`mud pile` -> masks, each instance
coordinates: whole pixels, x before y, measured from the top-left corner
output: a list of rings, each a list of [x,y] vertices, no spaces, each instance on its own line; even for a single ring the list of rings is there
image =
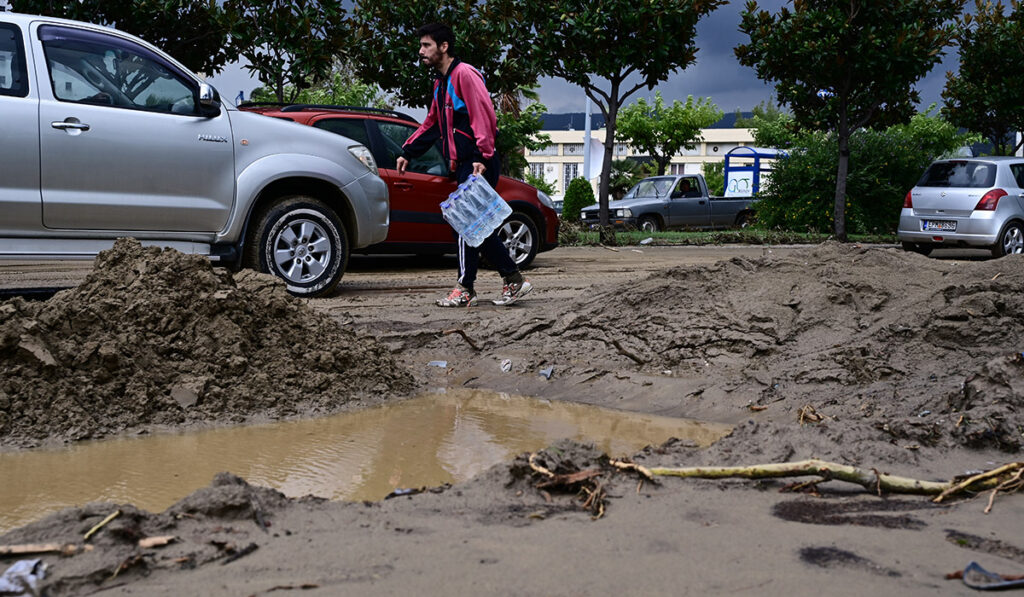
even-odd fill
[[[897,250],[828,243],[788,257],[731,260],[710,266],[675,268],[626,287],[605,289],[567,306],[555,316],[515,322],[502,333],[535,347],[547,361],[575,363],[577,373],[601,359],[615,367],[686,380],[690,391],[679,400],[711,402],[750,414],[758,423],[739,427],[735,435],[759,433],[750,446],[764,444],[767,434],[787,434],[797,425],[822,428],[814,433],[824,452],[844,448],[858,461],[854,439],[885,440],[899,447],[887,456],[894,460],[921,446],[957,445],[1019,450],[1024,430],[1024,255],[981,262],[945,262]],[[778,448],[772,457],[785,457],[796,450],[791,446]]]
[[[337,323],[290,296],[275,278],[246,271],[236,275],[210,265],[209,259],[156,248],[144,248],[135,240],[122,240],[97,258],[93,271],[79,287],[60,292],[47,302],[27,302],[17,298],[0,304],[0,446],[29,446],[47,441],[65,441],[99,437],[141,427],[282,418],[290,415],[338,411],[353,402],[374,403],[410,389],[414,381],[379,343],[339,327]]]

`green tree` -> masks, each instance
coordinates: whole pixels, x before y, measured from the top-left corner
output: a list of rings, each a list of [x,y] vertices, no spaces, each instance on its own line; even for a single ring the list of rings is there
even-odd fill
[[[328,78],[296,92],[292,86],[285,85],[284,97],[294,97],[294,103],[354,106],[366,106],[385,109],[391,109],[394,105],[394,100],[377,85],[363,82],[356,77],[352,69],[341,60],[336,60],[333,71]],[[278,100],[275,90],[265,87],[259,87],[252,91],[250,100],[254,102],[274,102]]]
[[[909,122],[890,126],[884,130],[862,129],[854,132],[850,140],[851,151],[848,190],[850,200],[849,231],[853,233],[893,233],[896,229],[903,199],[929,164],[935,159],[955,154],[961,148],[976,140],[979,136],[959,133],[956,126],[932,114],[933,107],[926,112],[914,115]],[[762,189],[757,207],[758,226],[802,232],[807,231],[825,232],[834,229],[832,202],[838,157],[834,132],[804,130],[790,134],[789,157],[777,160],[768,182]]]
[[[759,78],[775,82],[779,101],[791,108],[798,125],[833,132],[838,151],[833,208],[834,233],[838,240],[846,241],[847,178],[850,171],[850,134],[863,127],[882,126],[908,119],[919,97],[913,85],[941,59],[942,52],[955,35],[956,27],[952,20],[962,9],[965,0],[900,0],[889,2],[869,0],[794,0],[792,11],[784,6],[776,15],[760,9],[754,1],[748,2],[742,16],[740,28],[751,41],[734,49],[741,64],[755,69]]]
[[[775,122],[788,116],[783,107],[779,106],[774,97],[772,99],[761,102],[752,109],[752,116],[748,118],[743,117],[740,111],[737,108],[734,128],[757,128],[766,124]]]
[[[263,85],[272,89],[277,102],[293,102],[302,91],[330,77],[336,58],[345,56],[345,48],[350,39],[347,16],[339,3],[310,0],[226,0],[222,20],[230,31],[230,48],[248,62],[244,67],[257,76]]]
[[[502,4],[506,14],[513,15],[529,28],[529,35],[514,45],[527,47],[532,58],[540,63],[546,73],[579,86],[598,105],[605,119],[606,132],[599,195],[602,227],[607,231],[610,173],[620,108],[631,95],[643,88],[652,89],[671,74],[694,63],[696,59],[695,31],[697,22],[721,5],[726,0],[594,0],[586,2],[571,2],[564,0],[491,0]],[[643,32],[638,41],[637,32]]]
[[[354,36],[349,47],[359,76],[365,80],[372,80],[384,89],[395,93],[400,103],[411,106],[428,108],[431,98],[430,93],[436,74],[432,69],[423,67],[418,58],[419,38],[416,33],[422,25],[434,22],[447,23],[453,28],[456,38],[454,55],[477,68],[484,76],[489,91],[498,99],[499,108],[503,108],[501,98],[508,96],[518,99],[523,90],[535,87],[540,71],[530,56],[530,47],[517,41],[523,39],[527,30],[521,20],[494,1],[438,3],[434,0],[409,0],[402,2],[381,2],[377,0],[356,0],[353,15]]]
[[[567,187],[563,204],[562,219],[568,222],[578,222],[580,219],[580,212],[582,208],[595,204],[595,199],[591,185],[585,178],[579,177],[572,180]]]
[[[1015,133],[1024,130],[1024,104],[1021,100],[1021,91],[1024,87],[1024,74],[1019,67],[1024,55],[1024,6],[1017,2],[1012,3],[1008,15],[1002,3],[977,0],[975,16],[965,15],[965,25],[958,37],[959,47],[959,73],[948,72],[946,85],[942,95],[946,103],[943,112],[953,124],[982,134],[994,146],[996,155],[1011,155],[1022,145],[1015,140]]]
[[[639,98],[635,103],[623,108],[618,117],[618,135],[621,141],[627,143],[639,152],[651,156],[657,166],[656,174],[662,175],[674,155],[683,149],[693,149],[702,139],[701,130],[722,119],[723,113],[708,97],[696,100],[689,95],[685,104],[676,99],[671,106],[666,106],[660,92],[656,92],[653,103],[649,103],[643,98]]]
[[[546,181],[543,177],[535,176],[529,172],[525,172],[524,181],[550,196],[556,194],[556,188],[554,183]]]
[[[626,158],[613,161],[610,172],[609,194],[614,199],[621,199],[644,175],[643,165],[639,162],[635,160]]]
[[[532,102],[516,116],[512,111],[498,110],[496,114],[498,121],[498,133],[496,141],[496,148],[502,160],[502,174],[522,179],[528,163],[524,155],[523,148],[533,151],[542,150],[551,144],[550,135],[540,133],[543,125],[542,115],[547,111],[543,104]]]
[[[724,160],[722,161],[714,161],[704,162],[702,166],[702,172],[709,191],[709,195],[717,195],[724,192],[725,188],[724,167]]]
[[[13,11],[79,20],[114,27],[137,36],[160,48],[190,69],[210,75],[219,72],[232,56],[227,49],[228,28],[222,18],[224,13],[219,3],[212,0],[10,0]]]
[[[526,162],[522,155],[523,149],[539,150],[551,142],[540,133],[542,123],[540,116],[544,110],[532,88],[536,86],[540,70],[528,52],[529,48],[513,42],[523,38],[526,30],[520,20],[493,1],[441,3],[431,0],[411,0],[404,2],[380,2],[376,0],[357,0],[353,16],[356,40],[350,45],[358,76],[373,81],[396,96],[401,104],[428,108],[432,97],[431,90],[437,73],[425,67],[418,61],[419,39],[415,32],[424,24],[438,22],[449,24],[453,28],[456,38],[454,55],[480,70],[496,105],[499,133],[496,143],[504,174],[521,178]],[[524,101],[530,102],[525,108],[521,107]]]

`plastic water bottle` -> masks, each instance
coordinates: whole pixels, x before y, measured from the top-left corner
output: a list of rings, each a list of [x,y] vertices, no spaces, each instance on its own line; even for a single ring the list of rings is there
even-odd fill
[[[512,212],[511,208],[490,186],[485,179],[477,176],[470,176],[467,181],[458,187],[441,206],[444,217],[468,244],[475,247],[480,245]]]

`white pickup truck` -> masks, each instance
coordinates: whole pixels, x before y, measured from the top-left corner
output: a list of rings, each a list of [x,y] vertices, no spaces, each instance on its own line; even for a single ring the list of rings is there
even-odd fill
[[[245,112],[221,102],[217,92],[169,56],[138,38],[109,28],[67,20],[0,12],[0,254],[5,259],[89,259],[121,237],[135,237],[145,244],[171,247],[229,265],[246,265],[281,277],[294,295],[319,296],[334,290],[344,273],[350,250],[386,240],[389,222],[388,190],[368,149],[354,140],[323,130]]]
[[[633,228],[653,232],[675,228],[688,229],[716,229],[745,226],[752,221],[753,213],[751,206],[756,199],[749,197],[724,197],[710,196],[703,176],[699,174],[660,176],[646,178],[630,189],[622,199],[609,202],[609,221],[614,227]],[[581,209],[581,221],[586,225],[599,225],[599,206],[592,205]]]

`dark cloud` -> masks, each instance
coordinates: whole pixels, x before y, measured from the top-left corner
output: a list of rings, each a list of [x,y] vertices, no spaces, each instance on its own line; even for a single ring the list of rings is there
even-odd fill
[[[745,6],[744,2],[735,0],[718,9],[699,23],[697,29],[698,61],[686,69],[670,76],[668,80],[655,88],[667,100],[685,100],[687,96],[708,97],[723,111],[730,112],[737,110],[748,111],[761,102],[768,101],[773,97],[773,87],[758,79],[753,69],[741,66],[735,57],[734,48],[750,39],[739,31],[740,16]],[[556,79],[542,79],[540,87],[541,100],[551,113],[584,111],[586,99],[581,88]],[[955,49],[916,86],[921,95],[923,109],[933,102],[941,104],[941,93],[947,70],[956,70],[957,64]],[[788,2],[781,0],[767,0],[758,2],[759,7],[775,13]],[[653,97],[654,92],[643,89],[626,100],[631,103],[638,97]]]

